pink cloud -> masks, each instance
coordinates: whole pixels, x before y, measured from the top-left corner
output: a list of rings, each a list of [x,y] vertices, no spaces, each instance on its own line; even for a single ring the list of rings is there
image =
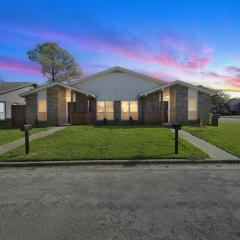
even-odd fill
[[[233,75],[240,75],[240,68],[238,67],[232,66],[230,66],[226,68],[226,72],[227,72]]]
[[[41,76],[42,75],[40,69],[36,66],[29,64],[31,63],[26,63],[25,61],[21,61],[16,59],[3,57],[0,56],[0,69],[13,71],[23,73],[29,74],[37,76]]]
[[[159,46],[154,47],[150,47],[139,39],[132,37],[126,39],[126,37],[116,33],[111,33],[111,38],[100,36],[90,36],[82,35],[80,36],[48,30],[34,29],[28,29],[18,30],[12,29],[12,30],[22,34],[26,34],[35,37],[40,38],[46,41],[62,41],[72,45],[75,49],[79,48],[83,50],[113,54],[146,64],[153,64],[183,71],[195,71],[207,67],[211,61],[212,57],[211,54],[213,50],[211,48],[204,46],[197,46],[192,44],[190,40],[176,35],[168,35],[161,38],[160,41],[159,49],[155,49]]]
[[[234,75],[229,75],[219,74],[215,72],[203,72],[202,75],[205,78],[209,80],[211,79],[215,79],[221,82],[226,85],[230,86],[237,89],[240,89],[240,76]]]

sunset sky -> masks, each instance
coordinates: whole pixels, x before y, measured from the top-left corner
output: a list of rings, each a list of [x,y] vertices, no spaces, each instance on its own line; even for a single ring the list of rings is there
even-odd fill
[[[91,1],[57,0],[0,0],[0,76],[6,81],[28,81],[42,83],[47,80],[41,73],[39,65],[28,60],[27,51],[34,48],[37,44],[49,41],[54,41],[71,53],[83,70],[85,76],[117,65],[165,80],[172,81],[177,79],[196,84],[227,90],[234,97],[240,97],[240,0],[226,0],[130,0],[113,1],[107,0]]]

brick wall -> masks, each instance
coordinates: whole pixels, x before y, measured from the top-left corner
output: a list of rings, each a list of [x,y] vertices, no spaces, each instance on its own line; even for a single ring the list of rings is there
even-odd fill
[[[180,85],[175,85],[174,88],[175,88],[176,96],[176,121],[183,124],[188,122],[188,88]]]
[[[53,125],[58,125],[58,92],[59,86],[53,86],[55,87],[48,88],[47,91],[47,120],[48,124]]]
[[[66,114],[67,107],[66,106],[66,88],[60,87],[58,87],[58,125],[66,124],[67,123]]]
[[[114,120],[115,122],[117,118],[119,122],[121,119],[121,101],[114,101]]]
[[[202,92],[198,92],[198,118],[200,118],[203,122],[204,125],[209,125],[209,116],[210,100],[211,99],[210,95]]]
[[[37,95],[36,93],[25,97],[26,103],[26,123],[28,124],[32,124],[33,126],[38,116],[37,115]]]

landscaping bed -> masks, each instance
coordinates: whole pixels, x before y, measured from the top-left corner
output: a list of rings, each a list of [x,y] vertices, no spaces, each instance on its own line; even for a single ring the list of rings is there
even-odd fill
[[[225,150],[236,156],[240,157],[240,124],[238,123],[220,123],[218,127],[206,126],[208,127],[184,127],[183,129],[198,137],[211,143],[212,144]]]
[[[174,134],[168,129],[155,126],[70,126],[45,138],[33,141],[30,145],[30,155],[25,155],[24,150],[24,146],[9,152],[1,156],[1,161],[29,161],[60,160],[73,160],[124,159],[150,159],[173,158],[179,158],[198,159],[207,158],[208,155],[184,140],[180,139],[179,146],[179,153],[174,155]]]

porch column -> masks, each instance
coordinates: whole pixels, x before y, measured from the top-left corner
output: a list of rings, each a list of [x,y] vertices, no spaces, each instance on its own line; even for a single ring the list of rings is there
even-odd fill
[[[160,109],[161,113],[161,123],[165,122],[164,121],[164,115],[163,102],[163,90],[161,90],[161,111]]]

